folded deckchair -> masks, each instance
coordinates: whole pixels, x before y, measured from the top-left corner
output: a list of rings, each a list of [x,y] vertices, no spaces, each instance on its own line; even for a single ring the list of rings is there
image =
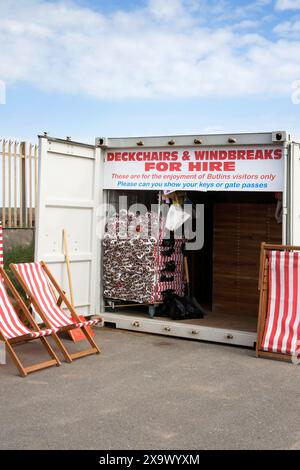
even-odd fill
[[[93,354],[99,354],[100,350],[86,327],[99,323],[101,318],[92,320],[82,321],[57,282],[49,270],[44,262],[33,262],[35,263],[15,264],[9,266],[16,276],[28,297],[28,305],[30,305],[34,314],[39,315],[48,328],[55,328],[57,332],[53,334],[53,338],[64,356],[67,362],[72,362],[72,360]],[[81,328],[87,340],[92,347],[83,351],[73,353],[69,353],[57,334],[76,328]],[[64,304],[70,316],[60,307]],[[55,291],[59,295],[56,299]]]
[[[22,299],[11,282],[4,270],[0,266],[0,340],[4,342],[7,350],[20,373],[24,377],[30,373],[53,366],[59,366],[60,362],[50,345],[45,337],[53,334],[57,330],[50,328],[41,330],[31,315]],[[27,367],[23,366],[12,346],[17,343],[30,341],[35,339],[40,339],[45,348],[52,359],[44,362]],[[28,323],[33,328],[30,329],[22,323],[13,306],[7,292],[6,287],[14,297],[19,308],[22,312]]]
[[[256,352],[258,357],[263,357],[288,361],[295,359],[299,356],[300,352],[300,246],[295,246],[273,245],[262,243],[261,248],[260,277],[259,285],[260,291],[260,300],[258,326],[258,334]]]

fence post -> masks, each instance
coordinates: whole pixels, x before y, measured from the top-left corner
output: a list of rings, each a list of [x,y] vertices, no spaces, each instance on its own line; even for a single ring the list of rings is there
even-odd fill
[[[27,178],[26,171],[26,142],[21,142],[20,145],[20,166],[21,172],[20,183],[21,187],[20,198],[20,227],[26,226],[27,224],[27,214],[26,181],[26,176]]]
[[[6,183],[5,179],[6,173],[6,164],[5,166],[6,160],[6,142],[4,138],[2,141],[2,225],[4,229],[6,225]]]
[[[4,228],[33,228],[35,219],[35,208],[37,200],[38,172],[38,145],[34,144],[28,144],[24,141],[22,142],[0,139],[0,201],[2,198],[2,205],[0,202],[0,220]]]
[[[12,203],[12,177],[11,179],[12,174],[11,169],[12,149],[12,142],[10,139],[8,142],[8,153],[7,157],[8,169],[8,228],[12,228],[12,213],[11,209]]]

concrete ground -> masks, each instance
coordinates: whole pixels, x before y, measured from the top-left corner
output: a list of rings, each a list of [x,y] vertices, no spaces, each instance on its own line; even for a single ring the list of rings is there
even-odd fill
[[[20,378],[11,363],[0,367],[1,397],[0,408],[1,423],[0,430],[0,449],[9,449],[221,449],[300,449],[300,368],[288,364],[255,358],[253,351],[244,349],[106,329],[96,331],[97,342],[103,347],[103,355],[88,357],[77,361],[70,365],[65,363],[59,368],[53,368],[31,375],[24,379]],[[36,342],[29,345],[19,346],[18,350],[29,361],[33,354],[41,360],[40,345]]]

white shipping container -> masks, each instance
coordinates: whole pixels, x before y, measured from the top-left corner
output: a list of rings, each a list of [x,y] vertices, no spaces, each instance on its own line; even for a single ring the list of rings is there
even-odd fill
[[[250,328],[242,317],[248,318],[244,306],[241,312],[227,311],[216,316],[213,312],[202,320],[174,321],[168,318],[151,318],[139,306],[130,311],[122,308],[107,312],[102,295],[101,266],[101,236],[105,227],[98,207],[112,199],[121,191],[134,191],[141,203],[146,192],[173,189],[193,191],[200,201],[202,196],[211,207],[230,201],[238,207],[241,201],[256,201],[261,204],[272,199],[275,192],[282,194],[282,205],[281,244],[300,245],[300,146],[286,131],[263,133],[125,138],[97,138],[94,146],[45,136],[39,136],[39,189],[36,236],[35,260],[44,260],[63,287],[68,292],[67,274],[64,257],[62,231],[66,229],[69,239],[69,247],[75,302],[78,313],[86,316],[101,315],[107,325],[114,325],[118,328],[184,338],[253,347],[256,341],[255,327],[257,319],[252,313]],[[174,162],[179,154],[181,163],[176,167],[146,160],[149,152],[163,152],[167,155],[174,153]],[[216,257],[215,246],[211,239],[215,236],[213,212],[210,222],[213,230],[207,240],[211,251],[206,256]],[[220,180],[199,179],[207,171],[216,171]],[[255,184],[252,179],[242,179],[241,174],[250,175],[256,173],[259,184]],[[235,162],[237,170],[233,171],[233,163],[227,167],[221,160]],[[249,247],[256,243],[249,233]],[[235,173],[240,174],[239,179],[227,178]],[[183,154],[198,157],[184,160]],[[210,276],[213,284],[213,277],[220,275],[213,272]],[[229,282],[224,273],[224,285]],[[261,158],[262,153],[273,157]],[[241,267],[244,260],[239,252]],[[173,180],[178,186],[169,186]],[[212,272],[214,267],[208,266],[208,271]],[[248,298],[246,286],[244,299]],[[210,167],[202,167],[206,161]],[[241,286],[239,295],[244,296]],[[178,180],[175,175],[183,175]],[[251,158],[255,154],[258,160]],[[242,209],[239,216],[243,217]],[[200,283],[196,288],[201,289]]]

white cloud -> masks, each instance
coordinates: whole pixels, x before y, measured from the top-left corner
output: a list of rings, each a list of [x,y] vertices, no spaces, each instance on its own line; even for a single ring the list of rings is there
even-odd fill
[[[252,29],[257,28],[260,24],[260,22],[256,20],[244,20],[240,22],[235,24],[233,28],[236,29]]]
[[[287,21],[280,23],[274,28],[274,32],[278,34],[279,35],[287,37],[296,37],[300,36],[300,20],[292,22],[293,21]]]
[[[115,98],[233,96],[273,93],[280,94],[290,93],[290,83],[300,77],[299,41],[286,39],[271,41],[258,34],[250,34],[246,29],[254,25],[247,22],[245,31],[239,20],[231,26],[209,28],[205,23],[205,17],[194,13],[201,3],[191,0],[150,0],[147,8],[131,11],[121,11],[108,15],[77,6],[69,1],[47,2],[43,0],[8,0],[0,3],[0,43],[1,47],[0,78],[9,83],[26,82],[45,90],[88,95],[99,99]]]
[[[167,20],[172,20],[178,18],[178,15],[186,15],[181,0],[149,0],[149,5],[148,7],[150,12],[156,17],[160,19]]]
[[[300,0],[277,0],[276,4],[276,8],[279,10],[295,10],[300,9]]]

